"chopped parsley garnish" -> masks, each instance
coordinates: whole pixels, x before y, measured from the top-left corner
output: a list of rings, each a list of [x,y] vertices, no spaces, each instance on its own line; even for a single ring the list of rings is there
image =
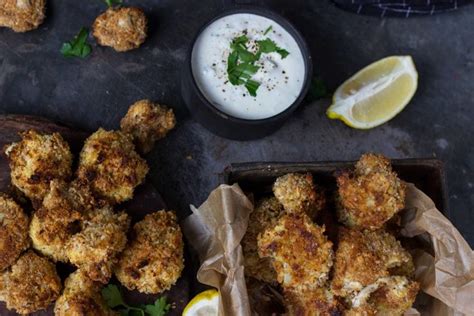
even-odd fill
[[[131,306],[124,302],[122,295],[119,289],[116,285],[110,284],[107,287],[103,288],[101,292],[104,299],[109,307],[117,311],[124,316],[133,316],[137,315],[142,316],[148,315],[149,316],[164,316],[168,312],[171,307],[167,302],[165,297],[161,297],[156,300],[154,304],[135,306]]]
[[[87,42],[87,38],[89,33],[88,29],[83,27],[80,31],[74,38],[72,41],[67,42],[63,43],[60,51],[64,57],[79,57],[84,58],[88,56],[91,52],[91,46]]]
[[[272,26],[269,26],[264,32],[263,34],[266,35],[272,30]]]
[[[254,64],[260,59],[262,54],[275,52],[279,54],[283,60],[285,58],[289,55],[289,52],[282,48],[278,47],[274,41],[268,38],[261,40],[255,41],[258,48],[255,53],[249,51],[248,44],[250,40],[246,35],[242,35],[233,39],[230,45],[231,51],[227,60],[227,71],[229,82],[234,85],[244,85],[251,96],[255,97],[260,84],[256,81],[251,79],[254,74],[261,68]],[[263,33],[266,34],[271,30],[271,26]]]
[[[110,7],[111,7],[122,4],[122,0],[105,0],[106,4]]]

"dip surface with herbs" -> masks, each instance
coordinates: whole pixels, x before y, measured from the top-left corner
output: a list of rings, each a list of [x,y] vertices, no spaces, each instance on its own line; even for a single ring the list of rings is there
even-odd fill
[[[305,75],[305,65],[301,51],[296,41],[284,28],[274,21],[259,15],[239,13],[223,17],[210,24],[200,35],[194,45],[192,56],[192,67],[193,75],[200,90],[209,101],[220,110],[234,117],[251,120],[264,119],[277,115],[287,109],[297,98],[301,92]]]

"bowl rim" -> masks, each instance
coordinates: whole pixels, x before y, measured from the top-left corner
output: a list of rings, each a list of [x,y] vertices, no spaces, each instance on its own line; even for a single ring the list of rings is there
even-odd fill
[[[201,102],[215,114],[227,120],[237,123],[249,125],[259,125],[263,123],[267,123],[278,122],[287,118],[301,105],[310,87],[313,70],[312,58],[311,53],[303,36],[293,24],[289,20],[272,10],[265,8],[252,5],[246,5],[224,10],[214,16],[200,27],[194,36],[187,53],[186,68],[188,68],[191,84]],[[305,74],[302,87],[298,96],[293,103],[288,106],[285,110],[273,116],[266,118],[253,120],[240,118],[230,115],[219,109],[206,98],[197,83],[193,73],[192,60],[192,55],[196,41],[205,29],[214,22],[223,17],[240,13],[245,13],[257,15],[270,19],[285,29],[293,38],[300,49],[303,59],[305,70]]]

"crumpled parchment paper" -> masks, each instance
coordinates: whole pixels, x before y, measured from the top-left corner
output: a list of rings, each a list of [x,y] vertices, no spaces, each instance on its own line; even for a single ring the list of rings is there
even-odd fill
[[[452,223],[436,208],[432,200],[412,184],[408,184],[406,206],[402,221],[403,225],[402,235],[419,239],[427,246],[423,249],[417,249],[413,252],[416,268],[416,280],[420,282],[423,294],[419,295],[416,306],[408,311],[405,315],[430,315],[435,316],[474,315],[474,252]],[[191,207],[193,214],[185,220],[183,229],[186,236],[199,255],[202,264],[197,275],[199,282],[218,288],[221,296],[219,315],[252,315],[244,275],[243,256],[240,242],[247,228],[249,215],[253,210],[252,203],[237,184],[219,186],[199,208]]]

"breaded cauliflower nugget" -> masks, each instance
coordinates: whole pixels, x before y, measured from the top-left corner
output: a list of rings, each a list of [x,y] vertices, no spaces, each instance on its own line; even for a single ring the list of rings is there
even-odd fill
[[[13,185],[20,189],[27,197],[31,199],[34,205],[40,203],[49,190],[49,184],[52,179],[66,180],[71,177],[72,155],[68,144],[57,132],[50,135],[43,135],[33,130],[31,130],[20,133],[22,140],[5,147],[5,152],[9,159],[9,163],[11,171],[11,180]]]
[[[401,315],[413,305],[419,290],[419,284],[403,276],[391,276],[387,277],[381,278],[374,283],[366,287],[351,300],[352,308],[355,311],[376,311],[376,313],[369,315]],[[353,313],[350,315],[358,315]]]
[[[74,205],[68,190],[67,184],[58,180],[53,180],[50,184],[50,190],[44,199],[41,207],[33,214],[29,231],[33,246],[38,251],[56,261],[60,261],[67,262],[67,257],[65,253],[65,248],[69,240],[80,228],[80,221],[83,220],[83,214]]]
[[[4,195],[0,194],[0,271],[2,271],[14,263],[21,253],[29,247],[30,243],[28,236],[28,229],[29,221],[28,217],[20,206],[12,199]]]
[[[410,255],[391,234],[381,230],[375,231],[359,231],[354,229],[340,228],[339,242],[334,267],[334,273],[332,283],[332,288],[335,294],[344,297],[350,296],[360,291],[365,287],[376,282],[380,278],[388,276],[391,268],[413,263]]]
[[[120,7],[118,8],[110,8],[106,11],[97,17],[93,25],[93,34],[99,44],[105,46],[109,46],[113,48],[118,52],[128,51],[139,47],[145,40],[147,36],[147,19],[144,13],[141,9],[134,7]]]
[[[308,173],[304,174],[294,173],[290,173],[276,179],[276,180],[273,186],[273,192],[275,196],[287,212],[295,213],[296,212],[304,212],[312,219],[314,219],[317,213],[325,207],[326,201],[324,194],[320,190],[314,183],[312,174]]]
[[[23,254],[11,268],[7,270],[0,275],[1,290],[0,291],[0,300],[6,302],[7,308],[12,309],[21,314],[28,314],[40,310],[45,309],[59,297],[62,288],[61,281],[56,271],[55,265],[45,258],[37,255],[34,251],[30,250]]]
[[[162,210],[148,215],[141,221],[135,224],[133,230],[135,235],[121,255],[119,262],[115,270],[115,274],[118,280],[126,287],[131,290],[137,290],[142,293],[155,294],[162,292],[171,288],[179,278],[184,267],[182,234],[174,212]]]
[[[399,211],[404,208],[405,202],[405,192],[406,186],[392,170],[389,160],[381,155],[369,154],[364,154],[356,164],[354,173],[346,172],[337,177],[338,191],[338,217],[341,222],[350,227],[356,227],[370,229],[374,230],[380,228]]]
[[[329,272],[332,266],[334,254],[332,248],[332,244],[324,234],[324,228],[312,223],[309,217],[304,214],[286,214],[280,217],[278,221],[272,226],[267,228],[258,238],[259,256],[272,258],[272,263],[277,275],[278,282],[285,288],[295,291],[311,290],[321,286],[325,283],[328,278]]]
[[[27,32],[36,29],[43,21],[45,17],[45,12],[46,0],[2,0],[0,3],[0,27],[7,27],[16,32]]]
[[[401,315],[413,305],[419,290],[419,283],[410,280],[402,276],[394,276],[380,280],[381,286],[371,294],[368,300],[369,304],[375,308],[379,315]]]
[[[250,215],[247,231],[243,238],[242,243],[244,257],[245,275],[269,283],[277,283],[276,274],[271,262],[271,258],[259,258],[257,240],[259,234],[264,232],[266,228],[272,226],[283,212],[283,207],[275,197],[266,197],[257,202],[254,210]]]
[[[95,193],[106,199],[111,203],[120,203],[132,198],[134,189],[143,182],[149,169],[145,160],[140,157],[136,152],[130,135],[117,131],[107,131],[100,129],[87,139],[81,152],[78,170],[78,178],[89,182],[92,189]]]
[[[101,294],[101,284],[92,280],[80,269],[78,269],[65,280],[64,290],[62,294],[56,302],[54,310],[55,316],[108,316],[119,315],[108,307]]]
[[[106,284],[112,275],[114,265],[118,262],[118,255],[122,252],[126,245],[127,241],[127,232],[130,222],[127,214],[123,212],[119,213],[114,213],[110,207],[105,207],[90,213],[87,219],[82,222],[82,227],[81,231],[70,238],[65,250],[67,257],[72,264],[81,269],[93,280]]]
[[[322,287],[310,290],[301,291],[284,290],[285,304],[288,311],[287,315],[292,316],[333,316],[342,315],[344,307],[329,289],[325,287]]]
[[[121,121],[120,125],[123,132],[131,134],[139,150],[143,153],[148,153],[152,149],[155,142],[156,141],[165,137],[167,133],[175,127],[176,123],[176,119],[173,110],[161,105],[152,102],[148,100],[140,100],[132,105],[125,116]]]

